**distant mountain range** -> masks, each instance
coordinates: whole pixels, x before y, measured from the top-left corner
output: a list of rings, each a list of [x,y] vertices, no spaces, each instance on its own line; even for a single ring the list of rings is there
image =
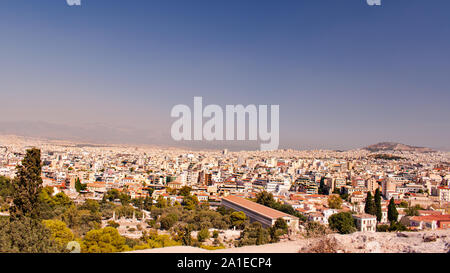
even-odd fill
[[[0,135],[14,135],[28,137],[34,137],[52,140],[66,140],[84,143],[101,144],[159,144],[158,140],[156,135],[152,135],[150,130],[145,130],[128,127],[113,126],[99,123],[79,124],[64,124],[44,122],[34,121],[27,121],[5,122],[0,122]]]
[[[238,150],[251,150],[258,149],[253,146],[249,148],[248,143],[240,143],[236,144],[231,141],[225,143],[219,142],[190,142],[177,143],[171,139],[169,132],[162,132],[157,130],[151,129],[134,128],[133,126],[114,126],[110,124],[95,123],[79,124],[65,124],[34,121],[14,121],[8,122],[4,121],[0,121],[0,135],[10,135],[45,139],[70,141],[85,145],[86,143],[102,145],[113,144],[126,144],[147,145],[167,147],[177,147],[189,149],[216,149],[221,146]],[[372,152],[389,151],[404,151],[429,152],[435,151],[430,148],[418,147],[392,142],[381,142],[361,149],[364,149]],[[442,151],[450,151],[450,147],[434,147]],[[352,149],[358,148],[354,146]]]
[[[383,142],[368,146],[364,148],[362,148],[371,152],[390,151],[409,151],[426,153],[429,152],[434,152],[434,150],[430,148],[412,146],[404,144],[392,142]]]

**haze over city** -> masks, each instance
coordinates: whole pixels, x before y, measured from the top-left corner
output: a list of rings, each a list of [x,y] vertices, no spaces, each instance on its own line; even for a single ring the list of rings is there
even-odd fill
[[[2,103],[0,110],[0,133],[107,143],[131,143],[209,148],[257,149],[259,142],[174,142],[170,136],[170,109],[177,104],[192,105],[194,96],[202,96],[207,104],[270,104],[280,105],[280,148],[308,149],[312,148],[339,149],[359,148],[382,141],[394,141],[412,145],[448,150],[450,137],[449,78],[450,19],[448,12],[450,5],[449,1],[383,1],[383,7],[370,7],[363,0],[341,1],[284,1],[282,5],[273,1],[94,1],[84,0],[81,7],[70,7],[63,1],[31,1],[17,0],[2,6],[0,10],[0,32],[2,36],[0,75]]]
[[[444,255],[415,259],[390,253],[450,253],[450,21],[448,0],[192,0],[150,0],[3,0],[0,5],[0,254],[37,253],[84,253],[83,262],[63,261],[66,256],[28,255],[26,265],[41,265],[45,256],[56,270],[97,265],[100,272],[117,270],[117,264],[127,264],[127,272],[137,271],[137,264],[150,271],[161,265],[169,272],[217,272],[242,271],[287,272],[309,266],[331,272],[343,266],[357,272],[367,269],[357,265],[351,253],[384,253],[378,268],[388,263],[392,271],[413,272],[420,264],[446,266]],[[128,253],[120,257],[137,260],[124,263],[96,253]],[[359,255],[358,262],[373,264],[370,255]]]

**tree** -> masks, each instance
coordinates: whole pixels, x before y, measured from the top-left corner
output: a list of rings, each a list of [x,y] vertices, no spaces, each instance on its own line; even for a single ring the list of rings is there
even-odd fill
[[[328,231],[327,227],[323,225],[318,222],[308,222],[306,225],[306,237],[310,238],[319,237],[326,235],[328,232]]]
[[[191,235],[191,230],[189,226],[188,225],[183,228],[185,229],[183,229],[178,232],[178,236],[183,245],[188,246],[192,245],[193,241],[193,239]]]
[[[58,220],[44,220],[43,223],[51,232],[52,236],[52,239],[56,242],[62,247],[66,247],[69,242],[73,240],[74,240],[74,235],[72,232],[66,225],[67,224],[62,221]]]
[[[275,201],[272,194],[265,191],[262,191],[256,195],[256,202],[265,206],[272,207],[275,202]]]
[[[382,218],[382,214],[381,199],[381,193],[379,188],[377,188],[375,192],[375,212],[377,219],[378,222],[380,222]]]
[[[323,194],[321,195],[328,193],[327,190],[326,186],[325,188],[325,182],[324,184],[325,177],[322,177],[320,181],[319,187],[318,190],[318,194]]]
[[[0,197],[5,198],[12,196],[14,189],[10,179],[6,177],[0,176]]]
[[[396,222],[398,219],[398,212],[396,208],[395,201],[394,203],[394,198],[391,198],[388,207],[388,220],[391,222]]]
[[[67,225],[76,235],[80,236],[84,234],[88,231],[92,229],[99,228],[101,224],[101,216],[100,212],[93,213],[89,210],[80,210],[74,205],[70,206],[72,207],[67,208],[64,212],[60,217],[62,221],[64,221]]]
[[[340,195],[341,199],[348,201],[351,201],[349,199],[350,195],[347,193],[341,193]]]
[[[222,206],[220,206],[216,209],[217,213],[218,211],[222,216],[229,215],[235,210],[227,208],[221,205]]]
[[[13,205],[10,210],[11,218],[16,219],[23,217],[30,217],[34,219],[39,218],[38,202],[39,204],[39,195],[42,189],[41,167],[42,167],[40,150],[34,148],[26,151],[26,155],[22,161],[21,165],[17,166],[16,174],[17,176],[13,183]]]
[[[95,200],[91,199],[87,199],[79,208],[83,210],[88,210],[92,213],[95,213],[100,212],[100,204]]]
[[[9,210],[10,204],[10,200],[13,193],[13,187],[10,179],[2,176],[0,176],[0,212]]]
[[[236,242],[237,246],[254,245],[260,245],[269,243],[271,240],[271,236],[268,230],[262,227],[262,225],[258,222],[254,222],[249,226],[247,227],[242,231],[238,242]]]
[[[147,196],[146,196],[143,202],[143,209],[149,211],[150,211],[153,203],[153,199],[151,197]]]
[[[236,211],[231,214],[230,218],[232,226],[239,228],[243,228],[245,224],[245,219],[246,221],[247,217],[244,212],[240,211]]]
[[[164,247],[175,246],[181,245],[181,243],[172,239],[170,235],[160,235],[159,236],[157,232],[151,232],[148,234],[144,231],[142,236],[140,240],[146,242],[145,244],[136,245],[135,243],[129,244],[130,246],[133,245],[135,250]]]
[[[119,190],[115,189],[111,189],[103,196],[104,200],[113,201],[118,200],[116,199],[120,200],[121,204],[123,205],[127,205],[130,203],[131,199],[131,197],[125,192],[121,193]]]
[[[389,232],[389,225],[382,224],[384,225],[377,225],[376,228],[376,232]]]
[[[82,183],[81,182],[79,178],[76,178],[75,184],[75,188],[77,192],[83,191],[87,189],[87,185]]]
[[[75,181],[75,190],[78,192],[82,191],[81,190],[81,186],[82,188],[81,184],[80,179],[77,177]]]
[[[219,231],[218,230],[214,230],[213,233],[212,237],[215,239],[217,239],[219,236]]]
[[[143,197],[139,197],[134,199],[133,200],[132,198],[131,203],[140,210],[142,210],[144,207],[144,199]]]
[[[154,188],[144,188],[145,191],[147,191],[149,197],[151,197],[154,191]]]
[[[191,187],[185,186],[181,188],[179,192],[180,195],[185,197],[190,195],[191,189],[192,191]]]
[[[374,201],[372,195],[370,191],[368,191],[367,194],[365,206],[365,209],[364,209],[367,214],[375,215],[376,214],[376,210]]]
[[[205,240],[210,238],[210,233],[208,229],[206,228],[204,228],[200,230],[197,235],[197,240],[200,242],[204,242]]]
[[[161,228],[167,230],[168,230],[178,221],[178,217],[176,214],[172,213],[166,216],[161,218],[160,220]]]
[[[166,179],[166,184],[167,184],[175,180],[177,178],[175,177],[167,176]]]
[[[27,217],[21,217],[10,221],[5,218],[0,220],[0,253],[57,253],[64,252],[64,248],[51,238],[52,235],[50,230],[48,229],[38,220]]]
[[[288,226],[286,222],[283,218],[278,218],[272,227],[269,228],[269,233],[271,238],[271,242],[278,242],[279,240],[279,236],[281,236],[288,233]]]
[[[419,206],[421,205],[415,205],[417,206],[409,207],[405,210],[407,216],[419,216],[419,210],[423,209]]]
[[[280,229],[284,231],[286,234],[288,231],[288,226],[286,222],[283,218],[278,218],[275,223],[274,226],[276,229]]]
[[[53,188],[49,187],[46,187],[41,190],[39,197],[39,200],[49,205],[52,209],[56,209],[58,207],[69,207],[73,204],[71,200],[65,193],[61,192],[55,195],[54,196]]]
[[[406,231],[409,229],[406,226],[398,222],[394,222],[396,221],[392,222],[391,223],[389,227],[389,231]]]
[[[340,209],[342,205],[343,200],[337,195],[330,195],[328,199],[328,206],[332,209]]]
[[[343,212],[335,214],[334,214],[330,216],[328,220],[329,224],[329,227],[337,231],[342,234],[348,234],[353,232],[357,230],[356,229],[353,217],[352,217],[351,213],[347,212]]]
[[[189,196],[185,196],[183,199],[182,205],[188,210],[194,210],[196,208],[199,203],[198,199],[197,197],[192,195],[187,195]]]
[[[101,229],[95,229],[88,232],[83,239],[81,244],[82,252],[87,253],[106,253],[121,252],[131,250],[125,243],[126,241],[124,237],[122,237],[116,229],[112,227],[106,227]]]
[[[109,190],[104,194],[103,199],[107,200],[111,202],[116,200],[117,199],[121,199],[119,198],[120,196],[120,192],[116,189],[112,189],[110,190]]]
[[[159,196],[157,200],[156,207],[161,208],[166,208],[168,206],[167,201],[163,196]]]

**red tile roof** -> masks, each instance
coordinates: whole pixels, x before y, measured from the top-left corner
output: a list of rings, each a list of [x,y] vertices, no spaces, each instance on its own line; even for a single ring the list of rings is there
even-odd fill
[[[268,207],[248,200],[240,197],[234,196],[229,196],[222,198],[239,206],[265,216],[273,219],[277,219],[282,217],[286,217],[297,218],[297,217],[290,215],[274,209]]]
[[[437,215],[419,216],[415,216],[411,217],[411,220],[422,221],[450,221],[450,215],[446,214],[448,215]]]

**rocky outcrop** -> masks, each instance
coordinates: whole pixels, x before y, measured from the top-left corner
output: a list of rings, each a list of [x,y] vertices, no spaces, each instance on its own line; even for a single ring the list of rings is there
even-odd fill
[[[257,246],[256,245],[234,248],[221,249],[212,251],[193,247],[181,246],[135,251],[133,253],[298,253],[296,252],[305,253],[449,253],[450,249],[450,230],[446,231],[409,232],[393,233],[369,233],[357,232],[349,235],[331,234],[319,238],[301,239],[299,238],[294,240],[286,239],[286,241],[277,243]]]
[[[301,247],[299,252],[314,253],[318,253],[322,248],[326,252],[349,253],[449,253],[450,249],[450,230],[448,231],[407,232],[397,233],[367,233],[357,232],[349,235],[331,234],[325,237],[309,241],[307,245]],[[330,244],[335,248],[330,250]]]

